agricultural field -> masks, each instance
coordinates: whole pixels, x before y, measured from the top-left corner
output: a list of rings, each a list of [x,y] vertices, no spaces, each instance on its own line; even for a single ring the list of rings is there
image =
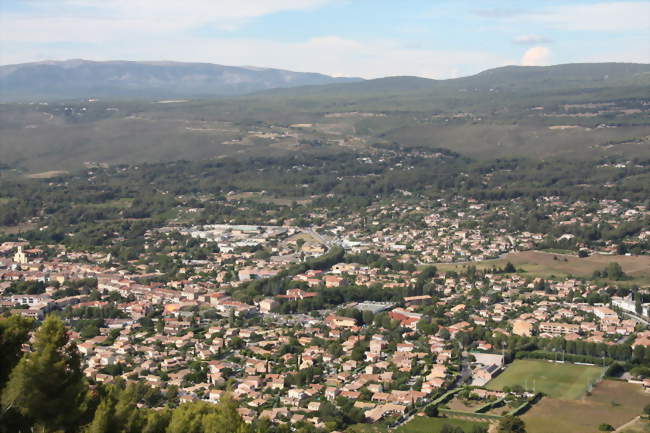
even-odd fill
[[[495,266],[502,267],[509,261],[517,268],[525,271],[524,275],[547,278],[552,276],[557,277],[591,277],[594,271],[601,271],[611,262],[619,263],[624,271],[631,279],[627,281],[616,282],[620,284],[630,283],[643,284],[650,283],[650,256],[594,255],[584,258],[580,258],[572,254],[563,254],[559,252],[529,251],[522,251],[508,254],[501,259],[470,263],[478,269],[490,268]],[[435,264],[440,271],[460,271],[469,264]]]
[[[517,360],[502,373],[487,384],[487,388],[495,390],[501,390],[505,387],[511,387],[517,385],[524,387],[529,391],[542,392],[549,397],[564,400],[575,400],[579,398],[586,392],[589,385],[597,380],[602,373],[602,368],[593,366],[587,366],[572,364],[556,364],[541,360]]]
[[[621,428],[621,433],[646,433],[650,432],[650,421],[646,420],[637,419]]]
[[[622,426],[632,420],[642,412],[644,406],[650,403],[650,394],[644,392],[641,386],[624,382],[606,380],[601,382],[592,390],[591,395],[586,395],[579,400],[569,401],[546,397],[536,404],[526,413],[522,417],[526,424],[528,433],[597,433],[599,424],[606,423],[616,428]],[[634,423],[630,429],[630,433],[643,432],[645,426]]]
[[[19,225],[9,226],[0,226],[0,234],[4,234],[9,235],[16,234],[32,230],[36,228],[36,224],[30,223],[24,223]]]
[[[606,267],[608,263],[615,262],[619,263],[625,273],[632,277],[650,277],[650,256],[614,256],[600,255],[596,254],[585,258],[580,258],[574,255],[563,255],[538,251],[527,251],[508,254],[504,259],[510,261],[516,266],[522,266],[530,272],[554,272],[561,275],[563,274],[587,277],[591,276],[595,270],[601,270]]]
[[[443,426],[443,425],[447,424],[451,426],[463,428],[466,432],[471,433],[474,426],[482,426],[487,427],[487,424],[456,419],[446,418],[415,417],[408,423],[395,430],[396,433],[439,433]]]
[[[35,179],[49,179],[68,174],[70,172],[63,170],[52,170],[50,171],[46,171],[38,173],[34,173],[27,176],[28,178]]]

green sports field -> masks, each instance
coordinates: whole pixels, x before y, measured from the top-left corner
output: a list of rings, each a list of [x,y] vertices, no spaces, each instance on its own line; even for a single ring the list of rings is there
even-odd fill
[[[501,374],[487,384],[487,388],[495,390],[501,390],[506,386],[520,385],[530,391],[542,392],[550,397],[559,399],[572,400],[580,398],[585,392],[590,384],[596,382],[602,373],[603,369],[595,366],[588,366],[565,363],[565,364],[554,363],[542,360],[516,360]]]

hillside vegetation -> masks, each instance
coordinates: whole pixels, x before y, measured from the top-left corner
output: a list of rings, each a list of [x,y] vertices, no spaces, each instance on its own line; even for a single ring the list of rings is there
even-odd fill
[[[0,105],[0,149],[4,166],[31,173],[79,168],[85,164],[110,164],[212,159],[227,156],[280,156],[298,153],[313,154],[337,153],[351,149],[360,154],[372,154],[378,149],[421,149],[446,148],[477,159],[520,157],[539,159],[561,158],[615,161],[650,157],[650,64],[565,64],[549,67],[504,67],[483,72],[474,76],[450,80],[431,80],[414,77],[394,77],[358,82],[279,89],[228,99],[147,100],[121,99],[122,93],[116,91],[110,100],[72,100],[65,102],[47,102],[47,92],[34,103],[9,103]],[[181,84],[170,90],[183,94],[184,88]]]

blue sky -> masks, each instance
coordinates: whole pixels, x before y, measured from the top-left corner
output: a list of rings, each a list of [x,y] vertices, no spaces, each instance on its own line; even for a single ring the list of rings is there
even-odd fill
[[[233,65],[246,65],[318,72],[343,76],[378,77],[392,75],[416,75],[434,78],[447,78],[475,73],[488,68],[511,64],[540,65],[575,62],[615,61],[650,62],[650,0],[609,1],[585,0],[237,0],[0,0],[0,64],[8,64],[33,61],[81,58],[96,60],[162,60],[197,61]]]

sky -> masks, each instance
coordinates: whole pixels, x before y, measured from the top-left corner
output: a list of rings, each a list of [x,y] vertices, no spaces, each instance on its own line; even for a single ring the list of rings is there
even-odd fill
[[[299,71],[319,72],[331,75],[371,78],[399,75],[412,75],[441,79],[474,74],[486,69],[507,65],[539,66],[564,63],[608,61],[650,63],[650,0],[607,1],[603,0],[233,0],[0,0],[0,64],[79,58],[94,60],[167,60],[278,68]]]

